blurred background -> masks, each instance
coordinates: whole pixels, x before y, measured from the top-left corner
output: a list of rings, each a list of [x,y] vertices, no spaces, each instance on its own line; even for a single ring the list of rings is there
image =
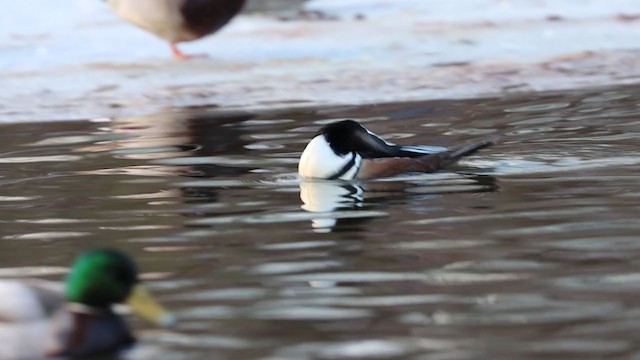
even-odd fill
[[[457,98],[513,92],[549,90],[633,82],[638,75],[638,56],[640,25],[640,3],[633,0],[613,0],[605,2],[594,0],[468,0],[452,2],[429,0],[377,0],[249,1],[245,12],[213,36],[179,45],[187,53],[206,53],[209,58],[183,62],[173,61],[165,42],[151,34],[136,28],[114,15],[102,0],[63,0],[54,7],[46,0],[24,0],[17,6],[10,6],[9,0],[3,0],[0,16],[0,120],[11,121],[81,118],[116,115],[133,115],[167,106],[217,105],[261,108],[282,105],[354,104],[440,98]]]

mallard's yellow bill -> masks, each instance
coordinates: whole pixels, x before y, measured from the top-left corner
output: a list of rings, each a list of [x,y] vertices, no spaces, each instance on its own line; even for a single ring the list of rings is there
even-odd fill
[[[147,289],[140,285],[136,285],[127,300],[127,304],[131,309],[133,313],[140,317],[157,325],[165,327],[172,327],[175,323],[175,317],[161,306],[152,296]]]

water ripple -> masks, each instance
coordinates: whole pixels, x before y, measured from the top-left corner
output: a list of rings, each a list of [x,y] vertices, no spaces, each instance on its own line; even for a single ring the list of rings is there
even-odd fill
[[[0,135],[1,278],[63,280],[73,256],[90,247],[107,246],[119,247],[136,257],[142,277],[160,301],[178,316],[177,328],[159,331],[142,322],[132,321],[142,346],[139,359],[327,359],[446,359],[633,358],[638,352],[640,273],[637,268],[640,182],[637,138],[640,133],[638,86],[539,94],[507,94],[498,98],[420,101],[410,103],[296,109],[249,113],[210,108],[170,109],[161,114],[87,122],[7,125]],[[302,149],[321,124],[348,118],[363,122],[373,131],[401,145],[456,146],[493,132],[504,134],[498,143],[443,171],[430,174],[409,174],[364,182],[300,181],[295,168]]]
[[[10,164],[29,163],[52,162],[64,162],[77,161],[82,159],[82,156],[72,155],[49,155],[47,156],[36,156],[14,157],[0,157],[0,164]]]
[[[339,211],[324,213],[292,212],[275,213],[258,215],[249,215],[245,214],[236,216],[219,216],[194,220],[187,223],[188,225],[211,226],[211,225],[240,223],[251,224],[265,224],[282,223],[300,221],[310,221],[320,219],[354,219],[382,217],[387,216],[387,213],[379,211]]]

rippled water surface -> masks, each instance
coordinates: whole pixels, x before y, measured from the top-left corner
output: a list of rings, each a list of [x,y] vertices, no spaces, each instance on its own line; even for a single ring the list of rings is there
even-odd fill
[[[179,324],[174,330],[158,330],[136,321],[142,345],[136,350],[139,357],[178,359],[376,359],[501,359],[632,358],[640,356],[640,264],[639,95],[636,87],[564,93],[515,95],[499,99],[462,100],[248,113],[215,109],[192,109],[140,117],[67,123],[9,125],[0,127],[0,276],[60,277],[78,250],[111,244],[135,255],[160,300],[177,313]],[[408,176],[363,184],[333,182],[301,183],[296,176],[297,157],[321,123],[353,117],[390,141],[405,144],[449,145],[497,133],[506,134],[498,144],[466,160],[449,172]]]

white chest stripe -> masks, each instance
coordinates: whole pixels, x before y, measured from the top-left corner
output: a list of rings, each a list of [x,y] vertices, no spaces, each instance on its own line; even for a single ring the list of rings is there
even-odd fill
[[[362,163],[362,158],[359,154],[355,154],[354,162],[353,166],[341,176],[340,175],[339,179],[346,180],[350,180],[354,179],[357,175],[359,171],[360,167]]]

